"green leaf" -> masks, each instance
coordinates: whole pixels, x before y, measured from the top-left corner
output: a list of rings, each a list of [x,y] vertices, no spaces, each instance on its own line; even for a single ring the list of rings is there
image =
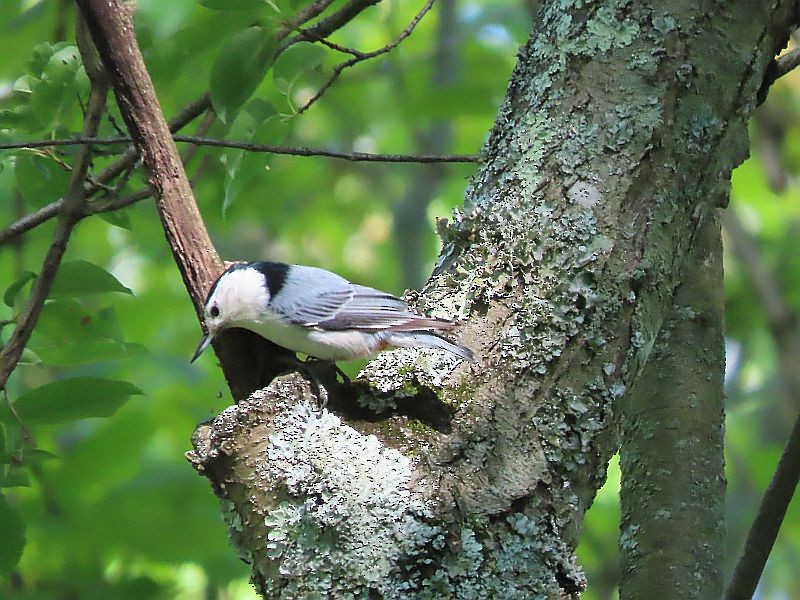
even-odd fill
[[[201,0],[201,5],[212,10],[238,12],[251,11],[258,10],[267,6],[266,0]]]
[[[41,72],[40,80],[31,83],[31,94],[30,105],[33,112],[43,123],[57,126],[63,117],[68,105],[77,106],[78,97],[86,93],[87,78],[82,63],[79,51],[76,46],[64,46],[52,54]]]
[[[17,157],[15,167],[15,172],[19,189],[26,201],[31,203],[35,206],[42,206],[59,198],[65,193],[69,184],[70,173],[52,159],[38,154],[26,153]]]
[[[4,303],[9,307],[13,308],[15,305],[15,301],[17,296],[27,283],[36,278],[36,274],[30,271],[25,271],[19,278],[8,287],[3,297]]]
[[[88,309],[77,300],[69,298],[49,301],[45,305],[36,327],[36,333],[50,341],[59,344],[66,344],[99,339],[110,339],[122,343],[124,337],[115,308],[109,307],[97,312]],[[31,347],[38,352],[40,347],[52,345],[50,343],[33,342]]]
[[[63,262],[54,281],[49,296],[51,298],[83,296],[109,292],[119,292],[132,294],[131,290],[123,285],[111,274],[101,267],[85,260]]]
[[[240,194],[261,175],[265,174],[274,156],[267,153],[244,152],[237,164],[235,169],[227,169],[226,175],[225,195],[223,205],[223,215]],[[275,116],[261,123],[256,129],[252,137],[252,142],[267,144],[280,144],[289,130],[289,124],[279,117]]]
[[[3,533],[0,537],[0,574],[7,577],[14,571],[21,557],[25,543],[25,524],[17,509],[9,504],[5,496],[0,494],[0,529]]]
[[[7,467],[7,472],[2,487],[6,488],[17,487],[30,487],[30,478],[28,470],[25,466],[14,464],[12,464]]]
[[[42,363],[41,358],[32,350],[26,347],[23,351],[18,364],[37,365]]]
[[[14,403],[14,408],[20,420],[29,425],[37,423],[61,423],[79,419],[111,416],[133,395],[143,395],[142,391],[129,382],[92,377],[75,377],[46,384],[22,394]],[[13,423],[16,419],[6,405],[0,409],[0,420]]]
[[[82,340],[78,342],[44,346],[37,346],[36,350],[41,363],[42,361],[48,366],[70,366],[124,359],[142,355],[146,352],[145,348],[138,344],[126,344],[110,339],[95,339],[93,340]]]
[[[300,42],[288,47],[276,60],[273,69],[273,78],[278,79],[293,80],[296,76],[304,71],[310,70],[319,66],[323,61],[326,55],[325,50],[319,46],[310,42]]]
[[[38,464],[46,460],[58,458],[58,455],[38,448],[25,448],[24,450],[11,453],[7,452],[0,453],[0,464]]]
[[[273,62],[276,48],[276,40],[274,32],[269,28],[254,26],[239,32],[226,44],[212,66],[210,78],[210,91],[213,107],[220,119],[227,122],[254,92]]]
[[[129,211],[125,209],[121,209],[112,211],[99,213],[98,216],[103,220],[110,224],[125,230],[131,230],[131,220]]]

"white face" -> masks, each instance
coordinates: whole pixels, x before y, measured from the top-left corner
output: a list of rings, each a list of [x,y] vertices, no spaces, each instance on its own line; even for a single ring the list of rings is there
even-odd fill
[[[269,300],[269,294],[266,287],[263,274],[251,267],[228,272],[221,277],[213,294],[209,299],[205,307],[205,322],[211,336],[228,327],[242,326],[247,323],[261,320],[263,311]]]

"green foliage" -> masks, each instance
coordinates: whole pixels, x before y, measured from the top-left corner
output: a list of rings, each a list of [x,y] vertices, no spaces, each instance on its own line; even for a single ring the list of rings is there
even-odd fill
[[[224,121],[228,121],[254,92],[270,67],[274,59],[277,43],[274,31],[265,27],[253,26],[235,34],[223,48],[211,69],[210,84],[211,99],[216,113]]]
[[[79,297],[110,292],[120,292],[132,294],[131,290],[120,283],[118,279],[104,269],[86,260],[63,261],[50,291],[49,298]]]
[[[0,538],[0,575],[7,577],[12,573],[22,554],[25,542],[25,524],[18,510],[9,504],[4,496],[0,493],[0,530],[3,534]]]
[[[14,424],[17,420],[32,425],[43,423],[60,423],[78,419],[97,417],[110,417],[133,395],[143,394],[136,386],[124,381],[116,381],[93,377],[74,377],[53,382],[30,390],[19,396],[13,405],[13,410],[7,406],[0,410],[0,421]]]

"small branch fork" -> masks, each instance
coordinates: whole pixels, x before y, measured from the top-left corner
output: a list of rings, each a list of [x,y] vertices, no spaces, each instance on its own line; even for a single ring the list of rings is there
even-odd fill
[[[410,36],[418,24],[433,5],[435,0],[428,0],[408,25],[394,41],[374,51],[364,52],[332,42],[307,29],[298,29],[300,36],[307,40],[320,43],[332,49],[343,53],[352,55],[352,58],[336,66],[328,80],[321,86],[314,96],[309,99],[304,105],[297,110],[298,115],[303,113],[319,100],[338,79],[343,71],[359,63],[387,53],[394,49],[403,41]],[[435,161],[421,161],[425,162],[437,162]]]

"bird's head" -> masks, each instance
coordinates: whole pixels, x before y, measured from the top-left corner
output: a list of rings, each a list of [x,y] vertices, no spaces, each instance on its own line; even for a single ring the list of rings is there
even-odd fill
[[[264,274],[247,263],[237,263],[229,268],[222,274],[211,288],[204,306],[204,322],[207,332],[201,340],[190,362],[194,362],[210,344],[218,333],[228,328],[235,327],[248,328],[248,324],[262,320],[269,301],[269,293]]]

